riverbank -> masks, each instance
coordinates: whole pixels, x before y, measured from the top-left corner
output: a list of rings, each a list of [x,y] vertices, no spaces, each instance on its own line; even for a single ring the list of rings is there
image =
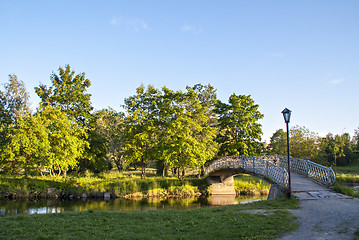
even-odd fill
[[[333,190],[343,194],[357,198],[359,198],[359,161],[357,161],[347,166],[335,167],[334,168],[334,169],[336,173],[336,180],[335,184],[332,188]]]
[[[163,178],[151,174],[148,178],[142,179],[133,171],[131,172],[125,172],[121,174],[114,172],[110,172],[98,175],[88,174],[84,176],[55,177],[33,177],[5,175],[0,175],[0,198],[10,199],[27,198],[33,199],[40,198],[59,198],[66,199],[89,198],[129,198],[172,197],[190,197],[204,195],[208,195],[208,185],[206,179],[202,179],[187,177],[184,179],[180,179],[173,177],[167,177]],[[268,194],[270,185],[261,180],[249,175],[243,175],[235,177],[235,187],[237,195],[264,195]]]
[[[282,210],[298,208],[298,201],[282,199],[249,203],[251,204],[225,206],[220,207],[185,210],[148,211],[144,212],[102,212],[92,211],[72,213],[29,215],[19,215],[0,218],[0,239],[124,239],[245,239],[274,239],[288,231],[296,230],[295,218],[287,211]]]

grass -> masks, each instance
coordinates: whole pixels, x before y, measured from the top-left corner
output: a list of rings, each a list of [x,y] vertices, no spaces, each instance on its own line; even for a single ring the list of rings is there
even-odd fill
[[[339,166],[334,168],[336,172],[336,181],[333,187],[330,187],[334,190],[340,193],[350,196],[354,197],[359,198],[359,192],[354,190],[355,189],[351,186],[359,185],[359,162],[358,160],[346,166]]]
[[[0,196],[9,198],[28,197],[36,196],[37,197],[46,197],[48,198],[74,195],[79,196],[84,193],[91,197],[103,196],[102,192],[110,192],[113,196],[129,198],[134,197],[156,197],[171,196],[186,197],[198,195],[199,192],[206,193],[208,187],[205,179],[189,178],[183,179],[179,179],[175,177],[168,177],[164,178],[152,175],[142,180],[137,171],[120,173],[113,171],[97,175],[91,174],[86,174],[83,176],[69,176],[66,178],[60,176],[55,178],[51,177],[32,177],[5,175],[0,175]],[[48,188],[55,188],[56,190],[50,194],[47,192]]]
[[[0,218],[0,239],[207,239],[274,239],[286,232],[295,230],[297,226],[295,218],[287,211],[281,209],[286,208],[298,208],[298,200],[274,200],[250,203],[251,204],[184,210],[150,211],[144,212],[101,212],[93,211],[70,213],[35,215],[19,215]],[[265,209],[265,213],[250,213],[247,209]]]
[[[358,228],[354,234],[355,234],[355,238],[354,236],[353,240],[359,240],[359,230]]]
[[[63,177],[35,176],[30,177],[15,175],[0,175],[0,197],[5,198],[19,198],[23,197],[28,198],[56,198],[61,197],[66,198],[72,195],[76,197],[84,193],[90,197],[103,197],[103,192],[110,192],[112,196],[127,198],[150,197],[166,197],[170,196],[183,197],[191,197],[208,193],[208,185],[205,179],[201,179],[188,177],[184,179],[179,179],[176,177],[167,177],[163,178],[154,174],[154,171],[149,170],[148,178],[142,179],[139,171],[128,171],[121,173],[113,171],[96,175],[88,172],[83,175]],[[263,195],[268,194],[271,185],[264,181],[251,175],[244,174],[235,177],[235,188],[238,195]],[[54,188],[54,192],[48,193],[48,188]]]
[[[263,180],[248,174],[240,174],[242,175],[235,176],[234,180],[235,188],[237,195],[267,195],[269,192],[271,185]]]

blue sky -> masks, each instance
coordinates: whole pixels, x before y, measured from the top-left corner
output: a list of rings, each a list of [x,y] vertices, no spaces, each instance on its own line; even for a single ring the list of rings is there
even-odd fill
[[[34,1],[0,0],[0,84],[8,82],[8,74],[15,74],[24,81],[31,96],[32,107],[36,108],[39,100],[33,88],[41,83],[51,85],[50,74],[67,63],[78,73],[84,72],[92,84],[90,90],[93,105],[97,110],[109,106],[119,111],[125,97],[133,95],[140,84],[151,84],[158,88],[165,86],[177,90],[199,83],[213,85],[216,89],[220,100],[226,102],[232,93],[250,95],[259,106],[264,118],[261,122],[264,134],[263,138],[267,141],[276,130],[285,127],[281,111],[286,107],[292,110],[291,126],[297,125],[306,127],[322,136],[330,132],[337,134],[347,132],[352,135],[359,126],[358,96],[359,84],[359,1],[333,1],[329,0],[303,1],[239,1],[200,1],[153,1],[149,0],[137,1]]]

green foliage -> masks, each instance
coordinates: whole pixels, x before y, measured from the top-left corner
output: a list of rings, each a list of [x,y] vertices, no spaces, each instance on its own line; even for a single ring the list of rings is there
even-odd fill
[[[163,130],[160,142],[164,150],[162,156],[161,156],[165,163],[173,167],[183,167],[187,166],[192,167],[198,167],[204,165],[205,162],[213,158],[217,151],[217,145],[214,140],[215,138],[216,129],[209,125],[210,117],[209,109],[207,107],[203,107],[198,99],[198,94],[191,88],[190,87],[186,93],[179,92],[173,93],[165,90],[165,98],[171,99],[172,105],[169,107],[167,112],[168,116],[162,125],[166,127]]]
[[[27,115],[18,117],[16,127],[12,128],[8,134],[9,141],[4,149],[1,164],[2,169],[11,172],[18,170],[25,169],[26,174],[27,173],[40,168],[41,165],[45,165],[48,156],[51,150],[48,137],[49,133],[46,128],[44,120],[42,119],[40,115],[35,115],[27,114]]]
[[[306,159],[311,158],[309,159],[314,159],[318,154],[318,145],[319,139],[316,133],[310,131],[306,127],[295,126],[290,129],[290,155],[293,157]],[[268,151],[270,154],[287,155],[287,135],[281,128],[272,135],[270,143],[268,147]]]
[[[290,154],[292,157],[303,158],[309,158],[323,165],[335,165],[344,166],[356,161],[359,157],[359,153],[356,149],[358,143],[356,134],[351,140],[349,133],[345,133],[341,135],[334,135],[330,133],[324,138],[319,138],[317,134],[306,129],[308,128],[296,126],[290,129]],[[286,134],[281,128],[272,135],[270,144],[268,146],[268,152],[271,154],[286,155]]]
[[[26,89],[25,85],[23,81],[18,79],[16,75],[11,75],[10,73],[9,78],[9,82],[4,85],[5,90],[4,92],[0,91],[0,95],[2,96],[1,107],[2,112],[1,113],[1,122],[6,124],[15,123],[16,118],[23,113],[29,112],[29,94]]]
[[[34,115],[28,114],[17,118],[17,126],[11,129],[9,142],[6,146],[3,157],[1,162],[4,169],[16,170],[25,169],[25,171],[37,169],[41,172],[46,167],[54,175],[56,170],[59,174],[77,165],[77,158],[82,155],[86,143],[82,138],[85,132],[75,124],[70,121],[66,115],[57,108],[49,106],[41,108],[41,111]]]
[[[86,126],[88,121],[90,117],[90,111],[94,108],[92,108],[90,100],[91,94],[87,93],[87,89],[91,84],[90,80],[85,78],[85,73],[75,75],[75,72],[71,70],[70,66],[66,64],[65,68],[59,67],[59,76],[52,72],[51,78],[52,84],[49,88],[45,85],[41,85],[38,87],[34,87],[37,94],[41,99],[40,106],[45,106],[50,105],[54,107],[60,107],[61,111],[65,112],[67,116],[76,120],[81,126]]]
[[[146,89],[143,85],[136,89],[136,95],[125,99],[125,107],[127,111],[127,115],[125,119],[125,157],[134,162],[141,162],[143,170],[147,163],[155,159],[159,160],[163,164],[172,167],[196,167],[204,165],[205,162],[213,158],[217,150],[217,145],[214,141],[216,130],[210,123],[211,119],[211,114],[207,105],[210,105],[210,99],[214,97],[210,93],[205,96],[205,90],[198,85],[196,89],[187,87],[187,92],[179,91],[175,92],[165,87],[160,91],[151,86]]]
[[[287,153],[287,145],[286,134],[281,128],[274,133],[270,139],[270,142],[267,149],[270,154],[286,155]]]
[[[136,89],[136,95],[130,97],[125,99],[125,108],[127,111],[127,115],[125,119],[125,138],[126,140],[124,148],[126,157],[133,162],[141,162],[143,171],[145,167],[145,164],[154,159],[155,159],[156,149],[156,115],[159,91],[150,85],[147,90],[142,85]],[[145,175],[144,171],[143,176]]]
[[[305,159],[309,158],[313,159],[317,154],[318,153],[317,148],[318,136],[315,132],[310,132],[308,128],[298,126],[294,126],[290,131],[290,152],[291,156]]]
[[[269,214],[264,214],[252,213],[245,211],[247,205],[240,205],[184,210],[151,211],[143,212],[100,212],[94,211],[71,213],[55,214],[33,215],[20,215],[0,218],[0,230],[7,239],[119,239],[218,239],[218,237],[222,239],[274,239],[280,237],[284,232],[296,230],[297,225],[295,222],[295,217],[286,211],[276,209],[275,205],[279,206],[285,204],[282,200],[278,203],[270,201],[273,210],[269,210]],[[262,202],[262,208],[266,209],[264,204]]]
[[[123,140],[124,142],[123,133],[123,114],[117,112],[111,108],[99,110],[94,112],[90,120],[88,134],[89,132],[89,147],[85,153],[85,159],[82,160],[83,170],[86,168],[98,173],[99,172],[110,169],[113,162],[121,173],[126,164],[123,157]]]
[[[350,164],[353,160],[357,158],[355,151],[354,152],[355,147],[355,143],[351,141],[350,136],[347,132],[341,135],[337,135],[333,136],[330,132],[325,138],[323,138],[320,144],[320,150],[317,158],[326,160],[327,164],[332,165],[343,165]]]
[[[9,82],[4,84],[4,91],[0,91],[0,154],[2,154],[4,147],[10,139],[9,131],[16,125],[16,121],[17,117],[21,116],[29,112],[29,95],[26,89],[24,82],[20,80],[18,80],[16,75],[9,75]]]
[[[251,96],[232,94],[229,99],[229,104],[218,101],[215,110],[218,115],[219,127],[219,133],[217,137],[217,140],[220,145],[219,156],[237,155],[257,155],[264,151],[263,144],[259,142],[261,139],[262,132],[261,125],[257,122],[264,117],[258,110],[259,106],[255,104]]]

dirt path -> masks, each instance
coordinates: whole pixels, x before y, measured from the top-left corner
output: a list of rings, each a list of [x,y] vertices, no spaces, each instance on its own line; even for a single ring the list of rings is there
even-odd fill
[[[299,175],[293,174],[292,179],[292,183],[293,195],[300,199],[300,209],[292,210],[289,211],[298,218],[299,228],[294,232],[289,233],[280,239],[329,239],[341,240],[354,238],[354,233],[359,227],[359,199],[353,199],[341,194],[332,191],[327,188]]]

